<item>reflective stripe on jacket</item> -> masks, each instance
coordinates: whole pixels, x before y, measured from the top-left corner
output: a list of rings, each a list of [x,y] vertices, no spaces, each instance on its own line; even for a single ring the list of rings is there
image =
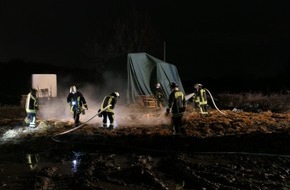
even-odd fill
[[[38,105],[37,106],[37,101],[36,97],[34,97],[30,92],[27,96],[26,100],[26,104],[25,108],[27,113],[36,113],[36,109]]]
[[[67,97],[67,102],[68,104],[69,102],[70,106],[74,106],[72,104],[74,101],[77,105],[76,106],[80,108],[82,108],[83,105],[86,105],[86,101],[82,93],[78,91],[77,92],[73,94],[74,93],[69,93],[69,95]]]
[[[183,113],[185,110],[186,106],[186,102],[185,98],[184,93],[177,89],[176,89],[174,90],[173,90],[169,96],[168,107],[168,109],[171,109],[172,114],[176,114]]]
[[[111,106],[104,111],[113,113],[115,112],[113,110],[117,101],[116,97],[115,97],[111,95],[107,95],[109,96],[105,96],[101,105],[101,109],[103,109],[109,105],[109,104],[113,105]]]
[[[201,89],[197,92],[196,96],[197,94],[195,101],[195,102],[200,104],[201,105],[206,105],[207,104],[207,100],[206,93],[205,89]]]

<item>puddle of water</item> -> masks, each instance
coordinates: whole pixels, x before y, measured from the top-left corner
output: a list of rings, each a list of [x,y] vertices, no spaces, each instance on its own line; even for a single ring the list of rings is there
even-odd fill
[[[73,175],[73,173],[77,171],[77,169],[80,163],[76,158],[75,161],[71,160],[58,160],[50,156],[49,156],[42,154],[16,154],[12,153],[10,154],[5,154],[0,155],[0,180],[5,181],[13,179],[21,178],[21,176],[27,176],[27,174],[39,171],[44,168],[49,167],[57,167],[58,169],[58,174],[69,175]],[[63,158],[68,157],[65,155],[61,156],[57,154],[57,158],[61,157]]]

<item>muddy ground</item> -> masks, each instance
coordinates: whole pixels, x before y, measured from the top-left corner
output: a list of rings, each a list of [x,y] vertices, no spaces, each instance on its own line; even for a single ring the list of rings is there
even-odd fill
[[[23,125],[23,110],[17,107],[2,107],[0,117],[1,152],[0,159],[0,189],[63,189],[86,189],[90,190],[111,189],[141,189],[194,189],[198,190],[213,189],[290,189],[290,113],[274,113],[270,111],[258,113],[244,112],[240,110],[210,110],[209,117],[203,117],[189,107],[186,112],[184,118],[185,134],[178,136],[171,135],[170,118],[164,115],[164,110],[138,108],[129,108],[122,111],[126,117],[117,117],[118,125],[112,130],[102,127],[100,118],[94,118],[90,121],[82,119],[83,125],[70,132],[74,127],[71,119],[45,118],[38,117],[36,129],[30,129]]]

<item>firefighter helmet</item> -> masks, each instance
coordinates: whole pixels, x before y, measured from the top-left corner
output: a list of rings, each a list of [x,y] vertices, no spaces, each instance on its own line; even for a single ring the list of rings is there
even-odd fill
[[[171,82],[170,85],[171,89],[178,87],[178,84],[175,82]]]
[[[31,90],[30,90],[33,95],[36,95],[37,91],[37,89],[35,88],[31,88]]]
[[[75,94],[77,90],[76,86],[74,85],[70,87],[70,93],[71,93]]]
[[[117,92],[113,92],[112,95],[118,98],[120,97],[120,94]]]
[[[194,84],[194,88],[197,88],[195,89],[202,87],[203,85],[199,83],[195,83],[197,84]]]

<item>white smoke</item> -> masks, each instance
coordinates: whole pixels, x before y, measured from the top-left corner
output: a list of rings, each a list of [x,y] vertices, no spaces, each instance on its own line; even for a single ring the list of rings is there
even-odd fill
[[[117,103],[115,109],[115,121],[117,125],[122,126],[127,126],[150,125],[154,125],[163,123],[167,125],[170,121],[169,117],[164,117],[165,109],[157,110],[153,108],[136,109],[132,106],[126,104],[127,82],[122,79],[122,77],[112,73],[107,72],[103,74],[104,81],[106,81],[102,84],[80,83],[79,84],[75,82],[69,78],[62,80],[62,84],[58,82],[58,97],[49,101],[44,105],[40,106],[38,117],[45,120],[50,120],[54,119],[66,121],[73,121],[73,116],[70,111],[69,106],[66,99],[71,85],[76,85],[85,98],[88,106],[88,110],[85,110],[85,114],[80,114],[80,119],[81,123],[87,122],[91,124],[102,125],[102,118],[97,116],[97,112],[101,105],[102,101],[105,96],[114,92],[119,92],[120,98]]]

